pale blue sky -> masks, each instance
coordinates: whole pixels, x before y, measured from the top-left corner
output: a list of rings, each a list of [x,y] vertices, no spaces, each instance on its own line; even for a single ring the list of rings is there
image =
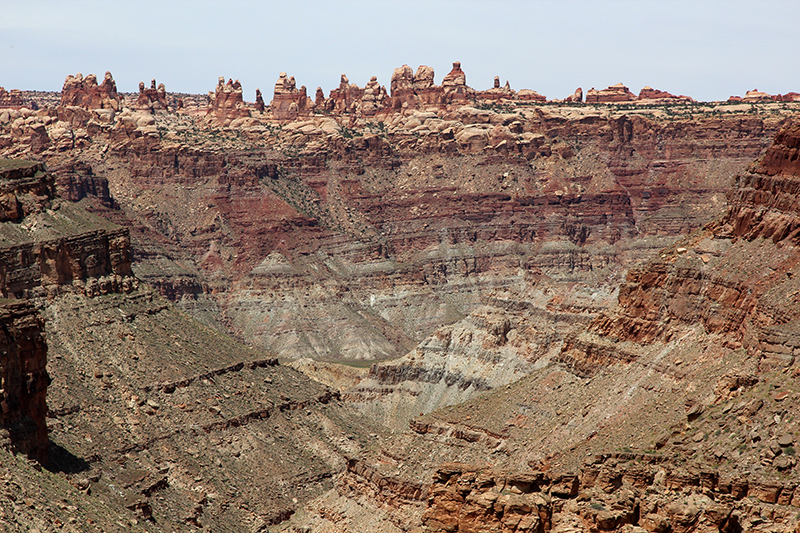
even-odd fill
[[[203,93],[213,89],[219,76],[239,79],[250,102],[258,86],[268,100],[280,72],[285,70],[312,93],[320,85],[328,94],[345,72],[351,81],[363,87],[373,74],[388,87],[393,69],[404,64],[434,66],[438,84],[454,61],[461,61],[470,87],[488,89],[496,75],[516,89],[534,89],[552,99],[566,96],[579,86],[586,90],[623,82],[636,93],[645,85],[702,100],[723,99],[755,88],[772,93],[800,92],[800,29],[800,1],[615,1],[431,0],[261,1],[150,0],[122,1],[0,0],[0,87],[59,91],[67,74],[112,72],[120,91],[137,91],[138,82],[155,78],[172,91]]]

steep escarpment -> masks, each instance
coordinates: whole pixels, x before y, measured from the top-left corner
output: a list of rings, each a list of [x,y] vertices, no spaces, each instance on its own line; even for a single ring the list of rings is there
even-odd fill
[[[133,266],[137,274],[196,317],[289,359],[310,356],[319,360],[379,360],[402,356],[442,326],[453,324],[485,303],[479,295],[544,274],[559,283],[613,284],[625,269],[721,212],[730,177],[766,147],[766,139],[795,111],[792,103],[764,103],[759,115],[733,105],[684,103],[598,106],[576,102],[552,105],[529,99],[476,93],[467,87],[464,72],[455,67],[440,87],[434,84],[432,69],[403,67],[393,75],[392,95],[384,98],[376,81],[363,90],[343,78],[338,90],[312,102],[288,75],[278,79],[275,110],[249,108],[234,80],[219,83],[210,107],[126,108],[121,99],[114,108],[110,77],[100,87],[78,76],[67,85],[80,102],[19,117],[4,127],[12,152],[32,151],[34,131],[44,130],[42,155],[53,164],[68,198],[101,202],[95,212],[129,228],[137,251]]]
[[[44,170],[40,163],[2,161],[5,167],[0,175],[6,201],[8,218],[0,229],[0,289],[5,298],[32,298],[54,294],[66,290],[77,290],[91,295],[95,294],[131,290],[137,281],[132,277],[130,244],[127,231],[58,198],[54,186],[54,176]]]
[[[46,417],[47,412],[46,395],[50,379],[47,373],[47,347],[42,332],[42,322],[34,308],[28,303],[3,300],[0,310],[0,343],[2,354],[0,361],[2,391],[0,395],[0,430],[2,434],[1,445],[23,453],[42,464],[47,464],[49,445]]]
[[[312,354],[319,359],[378,359],[400,356],[441,326],[469,313],[479,302],[472,294],[509,281],[521,268],[571,282],[599,280],[664,245],[664,239],[690,230],[708,221],[708,205],[721,207],[731,170],[759,153],[765,122],[710,119],[703,125],[660,123],[648,118],[570,118],[553,113],[516,115],[517,126],[502,114],[464,110],[456,115],[460,120],[507,131],[518,148],[503,153],[482,144],[482,155],[473,155],[474,147],[452,142],[438,127],[448,123],[445,116],[412,115],[384,136],[372,133],[366,123],[361,136],[344,137],[342,126],[330,120],[288,125],[270,135],[276,150],[223,155],[142,137],[118,148],[119,163],[109,174],[111,189],[130,219],[136,219],[170,246],[179,242],[187,249],[140,255],[139,272],[194,313],[203,314],[202,302],[216,301],[211,308],[242,337],[291,358]],[[368,332],[369,341],[360,342],[349,332]],[[141,249],[153,249],[154,238],[145,240]],[[286,158],[288,143],[300,153]],[[691,136],[709,140],[689,146]],[[711,156],[723,149],[730,159]],[[243,147],[249,143],[241,137],[234,142]],[[455,149],[455,158],[439,155]],[[421,129],[404,129],[418,122]]]
[[[730,194],[730,206],[726,215],[718,222],[662,253],[660,259],[632,270],[620,290],[619,311],[599,318],[592,328],[603,335],[647,343],[670,335],[671,325],[700,322],[709,333],[726,333],[731,342],[738,343],[760,357],[764,365],[791,364],[794,349],[792,328],[798,309],[792,297],[796,292],[794,273],[797,267],[796,239],[798,224],[798,210],[796,204],[796,170],[793,165],[799,129],[795,126],[783,130],[761,160],[737,178],[735,187]]]
[[[406,431],[396,434],[361,460],[390,479],[428,486],[427,509],[414,504],[396,504],[407,512],[388,519],[393,525],[433,532],[484,527],[501,531],[687,531],[793,531],[797,526],[796,472],[800,414],[793,401],[800,389],[796,362],[797,246],[786,234],[776,242],[761,222],[777,212],[791,221],[792,208],[779,200],[782,182],[764,180],[768,167],[759,161],[736,181],[727,215],[662,250],[655,258],[631,270],[619,291],[617,304],[586,319],[587,327],[566,332],[558,352],[542,359],[524,378],[444,409],[413,416]],[[325,523],[314,500],[305,512],[318,523]],[[790,171],[782,173],[772,167],[789,189],[794,178]],[[784,134],[777,136],[774,151],[792,143]],[[390,372],[377,373],[392,387]],[[390,505],[376,497],[377,509]]]

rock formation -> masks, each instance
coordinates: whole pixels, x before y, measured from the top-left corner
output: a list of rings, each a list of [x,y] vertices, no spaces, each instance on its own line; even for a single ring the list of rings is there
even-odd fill
[[[800,93],[790,92],[785,94],[769,95],[768,93],[756,89],[746,92],[745,97],[737,96],[733,96],[729,97],[728,102],[737,103],[735,102],[756,103],[766,103],[771,101],[778,102],[787,102],[787,103],[800,101]]]
[[[547,101],[547,98],[536,91],[528,89],[522,89],[516,92],[516,98],[520,101],[527,101],[532,102],[543,103]],[[511,90],[508,87],[506,93]]]
[[[774,95],[772,97],[773,101],[784,102],[800,102],[800,93],[794,92],[788,92],[790,93]]]
[[[108,123],[106,109],[8,109],[0,112],[0,151],[5,154],[33,153],[53,166],[56,179],[37,164],[9,165],[0,189],[0,287],[6,297],[33,299],[48,327],[49,372],[57,385],[48,390],[52,466],[64,475],[40,474],[0,450],[0,478],[18,484],[0,495],[0,521],[22,530],[86,515],[103,530],[125,527],[162,531],[228,528],[341,531],[457,530],[482,527],[502,531],[791,531],[797,527],[797,354],[798,279],[797,132],[784,126],[798,111],[775,100],[744,106],[674,106],[666,119],[658,100],[641,100],[633,106],[541,106],[501,97],[501,105],[484,105],[459,73],[436,87],[432,68],[400,68],[389,100],[375,78],[362,89],[344,77],[329,99],[319,89],[314,104],[331,111],[277,121],[269,112],[218,123],[185,113],[120,112]],[[335,392],[230,340],[227,331],[285,359],[313,357],[327,362],[305,364],[341,392]],[[304,91],[283,75],[279,92],[297,98]],[[358,364],[345,372],[319,369],[342,360]],[[220,100],[236,101],[234,82]],[[138,286],[134,271],[154,289]]]
[[[250,117],[250,112],[243,100],[243,91],[240,83],[237,79],[234,83],[230,78],[226,84],[223,77],[220,77],[215,91],[208,94],[209,100],[209,106],[206,115],[210,124],[217,126],[226,126],[238,119]]]
[[[414,76],[412,68],[408,65],[404,65],[395,69],[392,74],[390,87],[393,110],[397,112],[407,109],[415,109],[417,105],[416,91],[414,85]],[[420,89],[428,89],[433,85],[432,80],[433,69],[429,71],[420,66],[418,70],[422,74],[431,74],[430,79],[426,76],[420,80],[419,85]]]
[[[358,109],[359,114],[366,117],[373,116],[387,108],[390,102],[385,87],[378,84],[376,76],[372,76],[368,84],[364,88],[363,94]]]
[[[583,91],[581,87],[578,87],[573,94],[567,97],[564,101],[568,103],[581,103],[583,100]]]
[[[134,108],[142,110],[159,111],[166,111],[169,107],[165,86],[163,83],[156,85],[156,80],[153,79],[149,88],[145,88],[144,82],[139,82],[139,96],[134,104]]]
[[[98,85],[96,76],[91,74],[84,78],[80,72],[74,76],[67,76],[62,89],[61,106],[76,106],[87,110],[96,109],[110,109],[114,111],[119,111],[121,107],[121,98],[117,91],[116,85],[110,72],[106,72],[102,84]]]
[[[281,72],[278,80],[275,85],[273,99],[270,104],[270,108],[273,118],[280,120],[294,120],[300,117],[304,117],[308,115],[315,106],[308,97],[304,85],[297,89],[294,77],[287,77],[286,72]]]
[[[432,107],[441,108],[451,104],[461,104],[466,103],[468,98],[475,98],[475,92],[466,85],[466,77],[460,66],[460,62],[454,62],[452,71],[444,78],[441,86],[434,85],[434,70],[430,67],[421,65],[415,74],[407,64],[395,69],[392,75],[390,90],[391,94],[391,109],[396,112],[406,112],[410,110]]]
[[[666,103],[679,103],[677,102],[686,103],[694,101],[689,97],[683,95],[679,96],[674,95],[665,91],[654,89],[646,85],[639,93],[638,100],[657,100]]]
[[[6,300],[0,306],[0,382],[0,445],[22,453],[44,465],[48,458],[49,443],[46,419],[47,412],[46,395],[50,379],[46,370],[47,348],[42,332],[42,322],[32,305],[24,301],[15,302]]]
[[[772,96],[765,92],[759,91],[758,92],[758,88],[753,90],[749,91],[748,90],[742,100],[745,102],[767,102],[772,101]]]
[[[461,63],[457,61],[453,63],[453,69],[443,78],[442,85],[445,97],[448,103],[457,102],[466,102],[469,97],[473,96],[474,91],[466,85],[466,75],[461,68]]]
[[[493,86],[491,89],[484,91],[477,91],[474,96],[479,100],[512,100],[518,97],[517,93],[510,88],[510,84],[507,80],[506,85],[501,87],[499,75],[494,78]],[[526,100],[544,102],[546,99],[534,91],[530,90],[524,90],[524,97],[520,100]]]
[[[261,91],[257,87],[256,92],[256,97],[255,101],[254,106],[257,111],[262,113],[264,112],[266,108]]]
[[[0,87],[0,108],[21,108],[24,104],[21,90],[17,89],[11,89],[10,91],[6,91],[4,87]]]
[[[636,96],[625,86],[621,83],[620,83],[601,90],[597,90],[593,88],[588,91],[586,95],[586,103],[612,103],[632,101],[636,99]]]
[[[2,221],[15,221],[28,220],[27,231],[6,236],[0,251],[0,291],[4,298],[34,298],[72,291],[91,296],[113,292],[130,292],[136,285],[131,269],[132,254],[127,230],[105,223],[100,219],[74,212],[69,205],[63,206],[55,195],[54,176],[44,170],[42,164],[24,163],[0,171],[0,189],[2,196]]]

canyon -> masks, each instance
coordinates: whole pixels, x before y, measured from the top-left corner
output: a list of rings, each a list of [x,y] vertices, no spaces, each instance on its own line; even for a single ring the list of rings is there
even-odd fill
[[[526,89],[472,90],[458,61],[438,86],[429,66],[395,68],[388,92],[374,77],[363,89],[343,76],[327,98],[320,87],[312,100],[291,76],[281,72],[270,104],[246,102],[239,80],[221,78],[210,95],[172,95],[161,85],[121,94],[111,76],[69,76],[60,95],[42,96],[34,107],[13,90],[0,116],[0,288],[3,292],[3,473],[2,518],[20,527],[149,531],[217,529],[264,531],[795,531],[798,526],[794,452],[797,424],[797,256],[798,104],[789,96],[703,102],[646,87],[636,96],[623,84],[554,101]]]

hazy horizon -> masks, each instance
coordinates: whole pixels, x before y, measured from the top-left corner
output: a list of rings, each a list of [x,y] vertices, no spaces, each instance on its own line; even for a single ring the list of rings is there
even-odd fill
[[[0,1],[4,16],[0,23],[0,85],[8,89],[60,91],[66,75],[112,72],[121,92],[137,92],[139,81],[164,83],[168,91],[202,94],[214,89],[219,76],[241,80],[246,100],[253,101],[258,87],[268,101],[280,71],[295,76],[298,87],[305,84],[311,97],[319,85],[326,93],[338,86],[341,73],[363,88],[373,74],[388,89],[393,69],[407,63],[415,70],[421,64],[434,67],[438,84],[456,60],[461,62],[470,86],[480,91],[491,87],[495,75],[515,89],[534,89],[550,99],[566,97],[578,87],[600,89],[621,82],[637,94],[644,85],[705,101],[720,100],[755,89],[774,94],[800,91],[800,72],[790,59],[800,43],[794,24],[800,17],[800,2],[767,1],[757,4],[733,1],[651,3],[631,0],[546,2],[520,0],[367,2],[362,0],[273,2],[237,1],[222,4],[205,0],[161,2],[111,3],[96,1],[61,2],[52,0],[34,0],[24,3]]]

